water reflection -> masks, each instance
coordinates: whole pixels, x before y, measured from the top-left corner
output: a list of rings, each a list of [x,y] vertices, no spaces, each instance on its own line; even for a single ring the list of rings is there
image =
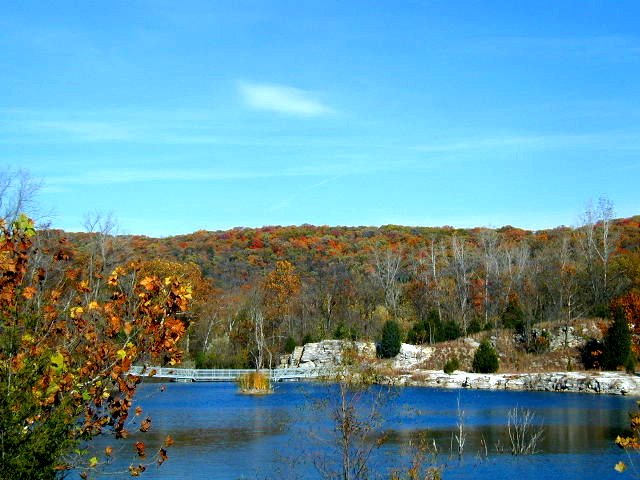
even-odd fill
[[[543,427],[543,435],[538,445],[537,451],[549,454],[572,453],[596,453],[603,450],[621,431],[617,428],[601,426],[577,425],[549,425]],[[464,448],[466,454],[473,455],[484,455],[486,444],[488,455],[499,453],[510,453],[510,443],[505,419],[505,425],[492,425],[465,429],[466,441]],[[411,444],[416,445],[428,438],[429,446],[435,440],[438,451],[446,455],[457,453],[457,446],[455,438],[457,431],[453,429],[399,430],[390,429],[386,430],[387,440],[390,444],[404,445]]]
[[[611,467],[621,457],[612,440],[628,425],[628,412],[636,406],[633,398],[587,395],[404,388],[394,391],[380,411],[388,437],[386,445],[376,452],[373,461],[380,473],[407,460],[412,448],[424,436],[435,441],[447,466],[445,479],[485,477],[504,478],[517,467],[519,480],[547,478],[616,478]],[[143,440],[149,445],[159,445],[169,433],[176,443],[169,451],[169,461],[159,468],[152,468],[144,474],[149,479],[319,478],[313,466],[313,459],[331,452],[330,441],[334,433],[329,414],[322,406],[327,397],[335,394],[335,386],[314,384],[280,384],[273,395],[257,397],[239,395],[234,384],[168,384],[165,392],[160,392],[157,385],[143,384],[137,397],[146,414],[153,417],[153,428],[147,434],[133,433],[110,471],[125,471],[129,464],[138,460],[131,455],[134,441]],[[544,436],[539,446],[543,453],[526,459],[496,454],[496,444],[510,450],[505,428],[508,410],[517,406],[535,411],[537,423],[544,426]],[[452,434],[458,420],[458,400],[463,411],[467,438],[462,463],[449,458]],[[487,444],[489,459],[476,456],[484,449],[482,442]],[[99,448],[110,442],[104,439],[94,445]],[[106,475],[110,478],[128,478],[124,475]]]

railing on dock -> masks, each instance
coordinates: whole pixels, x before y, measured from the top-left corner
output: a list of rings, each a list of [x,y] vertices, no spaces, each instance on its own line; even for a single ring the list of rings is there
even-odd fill
[[[241,375],[257,371],[254,369],[194,369],[163,367],[152,367],[134,366],[130,369],[130,373],[139,376],[170,380],[174,381],[209,382],[232,382],[237,380]],[[329,373],[320,369],[298,368],[281,368],[277,369],[264,369],[259,371],[269,377],[272,382],[293,381],[307,379],[313,379],[325,376]]]

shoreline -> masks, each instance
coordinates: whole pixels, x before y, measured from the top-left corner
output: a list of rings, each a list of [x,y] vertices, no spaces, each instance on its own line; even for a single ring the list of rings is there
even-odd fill
[[[640,396],[640,376],[633,375],[621,372],[569,372],[565,371],[538,373],[503,373],[485,374],[456,371],[449,375],[440,370],[422,370],[418,369],[391,376],[385,375],[380,383],[401,386],[448,388],[454,389],[459,388],[490,390],[535,391],[600,394],[635,396]]]

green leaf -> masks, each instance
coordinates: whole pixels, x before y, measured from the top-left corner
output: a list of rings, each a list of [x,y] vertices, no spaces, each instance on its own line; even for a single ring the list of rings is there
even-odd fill
[[[50,358],[50,363],[54,366],[54,370],[57,372],[63,371],[65,367],[64,360],[64,356],[59,352],[55,352],[57,353],[52,354]]]
[[[94,456],[89,459],[89,465],[88,463],[89,468],[93,468],[97,466],[98,462],[98,458]]]
[[[25,236],[29,238],[36,234],[34,222],[23,213],[14,221],[13,227],[17,230],[24,233]]]

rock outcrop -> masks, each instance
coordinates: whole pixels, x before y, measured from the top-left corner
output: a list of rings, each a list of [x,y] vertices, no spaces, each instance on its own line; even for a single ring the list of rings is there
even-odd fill
[[[387,377],[386,382],[398,385],[450,388],[539,391],[585,393],[596,393],[618,395],[640,395],[640,377],[620,372],[556,372],[529,374],[482,374],[457,371],[449,376],[441,371],[427,370],[416,370],[410,374],[406,374],[395,377]]]
[[[288,360],[287,366],[290,367],[315,369],[313,368],[329,368],[342,364],[343,356],[347,351],[361,358],[369,358],[374,359],[376,355],[376,347],[374,342],[364,342],[337,340],[325,340],[320,342],[306,344],[300,347],[296,347]]]
[[[408,344],[402,342],[400,351],[397,356],[393,360],[393,368],[400,370],[405,370],[413,368],[430,358],[433,354],[435,350],[433,347]]]

